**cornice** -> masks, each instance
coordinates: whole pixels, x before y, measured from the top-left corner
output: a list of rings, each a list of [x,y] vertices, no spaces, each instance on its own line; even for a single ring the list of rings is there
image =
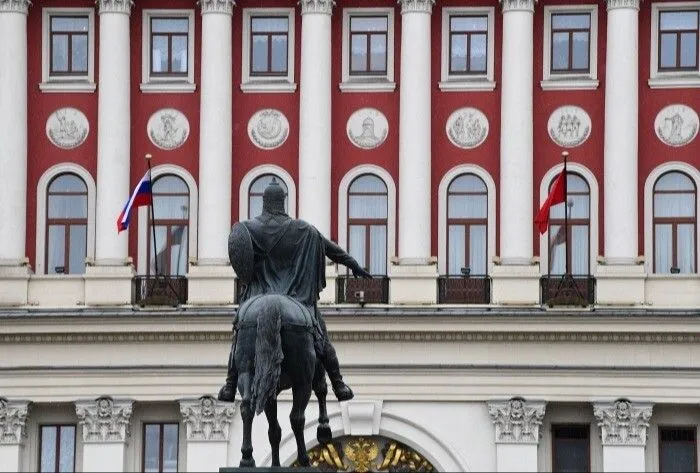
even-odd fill
[[[4,12],[15,13],[19,13],[27,15],[29,8],[33,3],[29,0],[0,0],[0,13],[6,13]]]
[[[401,14],[414,12],[431,14],[433,5],[435,4],[435,0],[398,0],[397,2],[401,7]]]
[[[488,410],[495,427],[495,442],[511,444],[530,444],[537,445],[539,441],[539,429],[544,416],[546,403],[542,401],[526,401],[521,398],[513,398],[507,401],[488,402]]]
[[[200,6],[202,15],[213,13],[232,15],[235,4],[235,0],[199,0],[198,3]]]
[[[607,446],[645,446],[647,430],[652,413],[653,403],[633,403],[622,399],[613,402],[593,404],[594,413],[602,432],[602,445]]]
[[[75,403],[77,415],[82,426],[83,442],[88,443],[125,442],[129,435],[129,424],[132,411],[132,401],[115,401],[109,397],[102,397],[89,401],[79,401]]]
[[[210,396],[204,396],[196,400],[184,400],[180,402],[181,415],[186,426],[188,441],[229,441],[229,427],[235,413],[235,405],[232,403],[226,403],[218,401]]]
[[[521,11],[534,12],[535,5],[538,0],[500,0],[502,7],[503,13],[514,11]]]
[[[26,437],[26,431],[25,427],[29,408],[29,401],[9,401],[0,397],[0,445],[18,445],[22,443]]]
[[[133,0],[96,0],[96,4],[98,8],[98,14],[109,13],[118,13],[130,15],[132,8],[134,4]]]
[[[616,9],[632,9],[639,10],[640,6],[641,0],[606,0],[607,8],[608,11]]]
[[[315,13],[331,15],[333,8],[336,4],[334,0],[299,0],[298,4],[300,5],[301,14],[303,15],[309,13]]]

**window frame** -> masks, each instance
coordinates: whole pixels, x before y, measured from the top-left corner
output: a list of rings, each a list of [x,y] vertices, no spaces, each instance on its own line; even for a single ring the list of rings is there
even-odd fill
[[[395,76],[395,21],[394,8],[373,7],[369,8],[343,8],[342,25],[342,66],[341,81],[339,87],[342,92],[392,92],[396,89]],[[376,17],[387,17],[386,42],[386,71],[378,73],[351,73],[351,37],[350,24],[353,17],[361,18]],[[368,55],[368,62],[371,60]]]
[[[162,78],[185,77],[189,75],[189,70],[191,66],[189,58],[189,52],[188,50],[187,63],[187,72],[176,72],[172,71],[173,54],[172,53],[172,43],[174,37],[185,37],[189,43],[189,33],[167,32],[163,32],[153,33],[153,24],[154,20],[179,20],[183,19],[182,17],[156,16],[150,16],[149,21],[149,33],[150,37],[149,58],[149,77],[161,79]],[[153,70],[153,44],[155,36],[165,36],[168,40],[168,71],[162,72],[157,72]],[[189,28],[189,20],[188,22],[188,30]]]
[[[684,430],[693,431],[695,438],[693,442],[694,463],[696,472],[698,468],[698,430],[696,425],[673,425],[659,424],[657,427],[658,466],[658,471],[663,473],[662,460],[662,448],[663,442],[661,436],[663,430]]]
[[[442,12],[441,49],[441,78],[439,84],[440,91],[493,91],[496,87],[494,67],[495,43],[495,7],[443,7]],[[468,73],[451,73],[451,37],[450,18],[455,17],[476,17],[487,16],[486,72]]]
[[[350,251],[349,244],[350,226],[360,226],[364,228],[365,236],[364,250],[365,256],[365,264],[362,268],[369,272],[372,251],[371,238],[371,227],[384,226],[386,238],[385,245],[385,251],[388,256],[389,220],[389,191],[387,183],[377,174],[367,172],[358,175],[353,178],[348,187],[347,194],[347,218],[348,252]],[[381,197],[386,196],[387,208],[387,218],[352,218],[350,215],[350,196],[374,196]],[[372,176],[382,181],[385,187],[385,193],[373,192],[352,192],[352,187],[355,182],[365,176]],[[388,258],[384,263],[384,274],[373,274],[373,276],[383,277],[388,275]]]
[[[296,218],[296,186],[293,178],[286,170],[278,166],[265,164],[257,166],[246,173],[241,182],[239,189],[239,221],[249,219],[249,190],[255,180],[264,175],[272,174],[279,177],[287,186],[287,203],[288,215],[293,218]]]
[[[349,16],[349,27],[348,56],[352,58],[352,47],[354,36],[359,35],[364,36],[367,55],[366,53],[365,69],[360,71],[353,71],[351,58],[349,62],[349,76],[353,77],[370,76],[386,76],[388,67],[388,51],[385,55],[384,68],[380,70],[375,71],[371,69],[371,54],[372,50],[371,39],[373,35],[383,35],[384,39],[385,49],[388,48],[388,40],[389,20],[386,16],[387,26],[386,30],[382,32],[362,31],[352,30],[353,19],[386,18],[380,15],[363,15],[359,14]]]
[[[295,59],[296,45],[295,33],[296,17],[294,8],[244,8],[242,16],[242,35],[241,40],[242,48],[241,81],[240,90],[245,93],[265,92],[292,93],[296,91],[295,74],[296,63]],[[287,71],[283,74],[257,74],[252,72],[252,18],[279,18],[284,17],[288,18],[287,41]]]
[[[542,79],[540,85],[543,90],[588,90],[597,89],[599,85],[598,74],[598,4],[582,4],[580,5],[549,5],[544,7],[544,32],[542,57],[543,61]],[[573,15],[575,14],[590,14],[589,39],[588,70],[552,71],[553,38],[552,15]],[[571,57],[572,44],[569,48]]]
[[[470,230],[472,226],[486,226],[486,236],[484,249],[486,265],[486,274],[470,273],[470,276],[479,277],[488,275],[488,253],[489,229],[488,207],[489,197],[489,190],[485,181],[479,176],[473,173],[463,173],[452,178],[447,187],[446,214],[447,238],[446,252],[447,258],[445,275],[450,276],[460,276],[461,272],[457,274],[450,273],[449,263],[450,255],[450,244],[449,227],[457,225],[465,227],[465,258],[467,263],[471,263],[470,258],[471,241],[470,240]],[[450,218],[450,196],[454,195],[486,196],[486,217],[482,218]],[[475,177],[483,183],[485,190],[484,192],[450,192],[450,188],[455,180],[466,175],[470,175]],[[470,264],[467,266],[471,268]]]
[[[142,421],[142,432],[141,465],[141,471],[145,471],[146,451],[146,443],[147,439],[146,432],[147,426],[151,425],[155,425],[159,426],[159,473],[163,473],[164,438],[164,430],[166,425],[173,425],[177,427],[176,453],[177,469],[178,470],[180,466],[180,423],[176,421],[166,421],[162,422],[154,421]]]
[[[94,8],[63,8],[43,7],[42,12],[42,80],[38,88],[45,93],[60,93],[64,92],[87,93],[92,93],[96,91],[95,74],[95,13]],[[52,72],[51,27],[51,20],[55,17],[86,17],[88,21],[87,44],[87,71],[78,73]]]
[[[556,29],[552,25],[550,29],[550,74],[554,75],[567,74],[589,74],[591,65],[590,56],[591,26],[591,15],[588,13],[589,21],[589,28],[566,28]],[[564,69],[554,70],[551,59],[554,55],[554,37],[555,33],[567,33],[568,49],[567,47],[568,55],[567,59],[570,66]],[[587,42],[588,48],[587,64],[585,68],[575,68],[573,64],[573,34],[586,32],[588,38]],[[584,13],[572,12],[552,12],[551,17],[560,16],[581,16],[585,15]]]
[[[700,23],[700,1],[690,1],[686,2],[674,2],[662,3],[656,2],[651,4],[651,33],[650,44],[650,77],[648,81],[649,87],[653,89],[660,88],[700,88],[700,24],[698,26],[698,41],[696,44],[697,55],[696,64],[698,66],[691,70],[665,70],[660,67],[660,13],[664,12],[683,11],[698,11],[698,22]]]
[[[196,62],[195,47],[195,18],[194,9],[144,9],[142,13],[142,75],[140,90],[145,93],[191,93],[195,91],[194,71]],[[188,25],[187,73],[170,74],[152,73],[152,19],[188,19]],[[171,68],[172,57],[170,57],[169,66]]]
[[[591,445],[591,425],[586,423],[553,423],[550,425],[551,457],[551,467],[552,471],[557,471],[555,463],[556,455],[556,444],[555,429],[560,428],[586,428],[588,435],[587,439],[588,453],[588,467],[587,471],[591,472],[592,468]]]
[[[70,270],[70,231],[72,226],[76,225],[84,225],[86,234],[86,253],[85,258],[87,258],[87,236],[88,218],[89,214],[88,209],[88,185],[77,173],[66,172],[55,175],[48,183],[46,193],[46,210],[45,236],[46,246],[44,266],[46,275],[71,274],[84,274],[67,272],[66,269]],[[57,195],[81,197],[85,197],[86,204],[85,208],[86,214],[85,218],[61,218],[51,217],[50,212],[49,200],[52,195]],[[50,242],[49,234],[51,226],[58,226],[63,228],[64,236],[63,273],[48,273],[49,268],[48,265],[49,256],[48,246]],[[85,192],[61,192],[51,193],[51,186],[55,180],[66,175],[71,175],[79,179],[85,187]]]
[[[38,443],[37,450],[38,456],[37,471],[40,472],[42,466],[43,428],[46,427],[55,427],[57,431],[55,446],[55,470],[56,472],[60,471],[60,458],[61,430],[66,427],[73,427],[73,467],[72,471],[76,472],[77,456],[78,432],[78,426],[74,423],[49,423],[43,424],[41,423],[37,425],[38,429]]]

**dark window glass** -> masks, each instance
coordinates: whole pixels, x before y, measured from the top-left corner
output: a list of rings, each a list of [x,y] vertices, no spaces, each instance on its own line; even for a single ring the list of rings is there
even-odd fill
[[[589,56],[590,48],[591,15],[587,13],[563,13],[559,14],[552,14],[551,21],[551,73],[589,72],[590,64]]]
[[[697,448],[696,431],[695,427],[659,427],[659,470],[661,473],[670,472],[692,472],[697,471],[697,465],[696,454]]]
[[[178,472],[178,447],[179,425],[176,423],[144,423],[143,450],[143,457],[142,461],[143,471],[147,473]]]
[[[44,425],[40,427],[40,473],[57,472],[75,472],[75,436],[76,430],[75,425]]]
[[[288,72],[288,41],[289,21],[288,17],[251,17],[250,48],[250,76],[286,76]]]
[[[658,65],[660,71],[698,71],[698,17],[700,12],[696,11],[663,11],[659,12]]]
[[[696,239],[696,191],[695,184],[686,174],[679,172],[670,172],[661,176],[655,183],[653,201],[654,251],[654,273],[695,273],[696,267],[695,243]]]
[[[265,189],[273,180],[281,186],[285,192],[285,195],[288,195],[288,189],[284,181],[274,174],[265,174],[256,178],[251,185],[249,189],[248,202],[248,217],[253,218],[258,216],[262,213],[263,203],[263,194]],[[288,211],[288,199],[285,197],[285,211]]]
[[[88,76],[88,43],[89,21],[88,16],[62,16],[54,15],[49,18],[50,26],[49,39],[50,55],[50,75]]]
[[[450,57],[449,74],[483,74],[487,73],[488,25],[488,16],[450,16],[450,28],[449,53]]]
[[[188,186],[181,178],[173,175],[163,175],[154,180],[153,187],[153,207],[155,223],[156,243],[159,251],[154,255],[153,247],[153,236],[149,224],[148,233],[149,257],[148,274],[154,274],[156,258],[157,258],[158,274],[181,276],[186,274],[188,257],[189,218],[190,198]]]
[[[388,16],[351,16],[350,21],[350,75],[382,75],[387,73],[387,46]]]
[[[151,17],[151,74],[157,76],[184,76],[188,75],[189,60],[188,56],[189,32],[189,18],[161,18]]]
[[[589,275],[590,247],[590,190],[586,181],[580,175],[568,172],[567,179],[567,190],[566,203],[561,203],[552,207],[550,211],[549,230],[549,269],[551,274],[564,274],[566,270],[566,263],[568,259],[570,273],[574,275]],[[565,208],[567,213],[569,249],[567,247],[567,239],[564,215]],[[550,185],[550,191],[553,183],[554,179]]]
[[[46,274],[83,274],[85,269],[85,259],[87,252],[87,187],[81,178],[73,174],[61,174],[52,180],[49,185],[47,195],[46,246]]]
[[[348,194],[348,251],[358,262],[365,269],[373,275],[386,275],[387,247],[388,194],[386,185],[383,180],[373,174],[366,174],[358,177],[351,183]]]
[[[455,178],[448,187],[447,204],[447,235],[448,275],[461,275],[467,271],[471,275],[487,275],[488,197],[486,185],[481,178],[472,174],[465,174]]]
[[[590,425],[552,425],[552,446],[553,458],[552,471],[561,473],[590,472]]]

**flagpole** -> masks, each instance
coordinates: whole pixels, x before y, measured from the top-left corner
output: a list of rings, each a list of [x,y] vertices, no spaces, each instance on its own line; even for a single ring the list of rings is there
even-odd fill
[[[156,278],[159,274],[158,269],[158,262],[157,260],[158,256],[157,251],[156,234],[155,227],[154,206],[153,191],[152,186],[153,186],[151,162],[152,156],[149,152],[145,156],[148,166],[149,180],[151,188],[151,197],[150,214],[151,220],[150,224],[152,232],[153,240],[154,266]]]
[[[569,262],[569,243],[568,220],[568,185],[567,162],[569,154],[567,151],[563,151],[562,155],[564,163],[563,170],[564,178],[564,220],[565,242],[565,274],[568,275],[570,274]]]

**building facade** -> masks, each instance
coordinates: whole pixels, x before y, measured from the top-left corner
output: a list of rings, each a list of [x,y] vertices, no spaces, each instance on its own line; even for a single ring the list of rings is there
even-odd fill
[[[329,262],[320,304],[355,400],[328,406],[335,443],[317,445],[314,403],[307,410],[306,443],[316,463],[334,471],[697,471],[700,418],[698,228],[700,69],[700,2],[637,0],[402,0],[398,1],[248,0],[0,0],[0,421],[0,471],[207,471],[239,464],[242,429],[237,406],[212,399],[224,379],[239,284],[228,262],[227,238],[232,223],[260,213],[263,188],[274,179],[286,189],[288,214],[308,221],[349,251],[375,278],[359,281]],[[154,205],[134,211],[127,232],[114,225],[130,193],[151,166]],[[565,202],[552,208],[544,234],[537,230],[533,218],[565,165],[561,153],[568,152]],[[282,462],[292,465],[296,450],[287,419],[291,396],[281,395]],[[254,455],[260,465],[270,464],[265,420],[254,422]]]

